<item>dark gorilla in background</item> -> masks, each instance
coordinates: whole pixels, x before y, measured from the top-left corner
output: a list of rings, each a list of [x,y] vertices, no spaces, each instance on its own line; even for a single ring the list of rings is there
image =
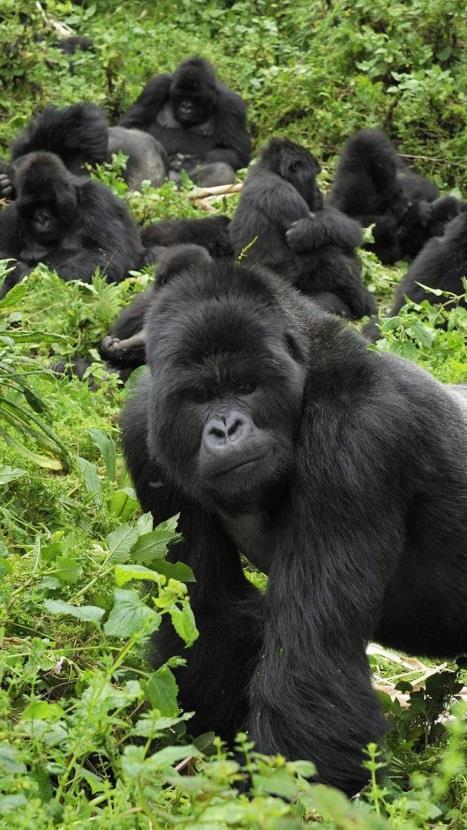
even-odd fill
[[[152,511],[156,523],[179,511],[183,541],[171,549],[170,557],[188,562],[197,580],[188,588],[201,637],[187,653],[187,666],[176,671],[183,708],[197,713],[190,723],[194,735],[213,728],[230,741],[238,729],[247,728],[259,751],[315,761],[321,779],[353,794],[366,782],[362,746],[381,737],[385,725],[370,680],[365,648],[369,639],[412,653],[451,658],[467,648],[467,586],[467,433],[462,394],[443,386],[417,366],[398,357],[369,351],[365,340],[335,318],[323,313],[282,279],[257,267],[245,267],[224,262],[189,269],[173,278],[156,294],[145,322],[149,371],[123,415],[125,456],[143,509]],[[168,622],[154,640],[156,665],[179,652],[182,644]],[[243,575],[239,550],[270,577],[264,598]]]
[[[418,303],[427,298],[432,304],[448,302],[448,298],[443,296],[438,297],[426,290],[422,286],[449,292],[457,295],[466,293],[462,283],[462,278],[467,278],[467,212],[462,211],[447,227],[443,236],[434,238],[429,241],[413,262],[404,278],[397,287],[395,301],[390,313],[390,317],[398,314],[405,301],[405,297]]]
[[[155,186],[159,186],[168,176],[168,159],[162,146],[155,139],[140,131],[124,129],[120,127],[108,128],[106,116],[99,107],[91,103],[79,103],[63,108],[48,106],[34,118],[12,145],[10,166],[5,162],[0,168],[0,196],[7,197],[13,196],[14,172],[18,159],[31,152],[42,151],[57,154],[71,173],[78,175],[87,175],[86,166],[94,166],[111,160],[111,154],[120,150],[129,156],[124,175],[131,189],[137,189],[145,178]]]
[[[240,96],[227,88],[217,80],[214,69],[209,62],[201,58],[193,57],[181,63],[174,73],[157,75],[148,82],[137,100],[119,122],[122,126],[147,131],[162,143],[168,154],[173,178],[178,179],[181,170],[186,170],[195,183],[204,186],[232,183],[235,179],[234,171],[247,165],[250,159],[251,145],[246,123],[246,105]]]
[[[359,132],[349,139],[343,150],[329,198],[329,203],[366,226],[374,223],[374,243],[369,245],[383,263],[391,264],[405,257],[414,258],[430,237],[442,234],[447,223],[459,213],[462,204],[454,197],[440,197],[437,187],[427,179],[415,173],[397,153],[385,134],[379,130],[367,129]]]
[[[94,51],[94,45],[92,39],[87,36],[72,35],[68,37],[62,38],[54,44],[56,49],[62,51],[65,55],[72,56],[76,54],[76,52],[83,51],[87,52]]]
[[[156,296],[157,290],[164,285],[177,274],[191,267],[201,268],[213,260],[205,248],[195,244],[178,244],[168,248],[163,248],[156,266],[156,278],[151,288],[138,294],[129,306],[122,311],[115,322],[110,332],[100,343],[99,350],[102,357],[116,369],[132,369],[144,364],[146,360],[145,348],[146,344],[146,331],[144,321],[151,303]]]
[[[261,154],[259,160],[250,170],[240,196],[239,204],[230,225],[230,232],[235,255],[243,254],[246,261],[268,266],[323,306],[327,310],[349,318],[357,318],[374,312],[375,300],[362,284],[360,273],[361,267],[354,250],[362,241],[361,230],[358,224],[335,209],[323,207],[323,198],[316,182],[316,176],[320,169],[317,161],[305,148],[284,138],[276,138],[271,140]]]
[[[183,244],[192,244],[204,247],[213,258],[226,258],[234,256],[229,231],[230,220],[227,216],[219,215],[189,219],[170,219],[162,220],[143,229],[141,234],[142,242],[146,250],[144,257],[144,263],[157,262],[166,247]]]
[[[57,155],[38,152],[25,155],[18,164],[16,174],[17,199],[0,213],[0,259],[13,258],[18,261],[14,269],[8,276],[1,290],[2,295],[40,262],[55,270],[65,280],[79,279],[88,282],[98,267],[110,282],[117,282],[127,277],[129,269],[137,268],[141,254],[141,245],[139,233],[124,204],[103,185],[71,174]]]

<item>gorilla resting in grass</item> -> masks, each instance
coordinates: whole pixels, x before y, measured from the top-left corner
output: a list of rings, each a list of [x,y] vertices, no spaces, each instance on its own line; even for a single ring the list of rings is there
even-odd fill
[[[193,735],[213,728],[230,741],[237,730],[247,728],[259,751],[315,761],[320,779],[353,794],[366,782],[368,773],[362,768],[363,746],[384,734],[384,722],[371,683],[365,648],[369,639],[415,654],[451,658],[467,648],[467,426],[462,396],[413,364],[394,355],[371,352],[359,334],[316,307],[282,279],[258,267],[216,262],[180,273],[157,293],[145,322],[149,371],[123,415],[124,451],[141,504],[158,522],[179,511],[183,540],[170,554],[192,566],[197,580],[189,589],[200,635],[177,674],[183,707],[196,712],[191,724]],[[154,640],[156,665],[183,648],[169,622]],[[270,577],[264,598],[243,575],[240,551]]]
[[[57,155],[39,152],[26,155],[19,161],[15,177],[17,193],[16,199],[0,213],[0,259],[12,258],[18,261],[0,289],[0,295],[4,294],[40,262],[54,270],[65,280],[79,279],[88,282],[98,267],[109,282],[117,282],[125,278],[130,270],[138,267],[142,251],[139,233],[124,204],[105,186],[93,181],[71,174]]]
[[[274,138],[263,150],[258,161],[250,170],[235,214],[229,227],[235,255],[241,255],[247,261],[267,266],[308,294],[327,310],[348,318],[358,318],[371,313],[376,309],[374,300],[361,281],[361,266],[354,250],[362,241],[361,230],[358,224],[337,210],[323,207],[323,199],[315,179],[320,169],[315,158],[305,148],[286,139]]]
[[[442,235],[445,225],[461,211],[461,202],[453,196],[439,197],[438,188],[431,182],[413,171],[398,154],[385,134],[374,128],[360,131],[349,139],[343,150],[329,198],[329,203],[366,226],[373,224],[374,243],[368,245],[383,263],[391,264],[401,259],[415,257],[430,237]]]
[[[235,179],[235,170],[247,166],[250,158],[251,144],[246,123],[246,106],[241,97],[218,81],[214,69],[207,60],[193,56],[179,65],[173,74],[163,74],[155,76],[147,83],[138,99],[121,119],[121,126],[147,131],[162,143],[170,158],[171,178],[178,179],[182,170],[186,170],[196,183],[203,186],[232,183]]]

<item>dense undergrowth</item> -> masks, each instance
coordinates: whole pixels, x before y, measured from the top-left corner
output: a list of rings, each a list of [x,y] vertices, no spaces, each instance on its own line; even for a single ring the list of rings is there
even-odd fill
[[[166,543],[176,536],[176,519],[154,530],[149,516],[142,516],[120,455],[118,415],[134,379],[123,389],[97,358],[96,344],[122,306],[148,283],[148,274],[136,275],[118,286],[109,286],[97,275],[92,285],[66,284],[41,267],[0,303],[0,828],[183,828],[289,830],[315,824],[328,830],[465,830],[467,819],[467,705],[456,701],[467,675],[460,665],[435,665],[374,649],[370,658],[390,727],[384,750],[368,749],[371,784],[354,803],[331,789],[310,784],[311,764],[256,755],[246,736],[239,736],[237,754],[229,756],[215,735],[191,738],[189,714],[179,712],[173,672],[184,652],[155,673],[146,662],[146,640],[168,613],[187,646],[198,636],[185,589],[193,574],[184,564],[165,562]],[[273,134],[286,134],[305,143],[324,163],[323,181],[329,180],[342,139],[361,126],[383,126],[423,171],[445,189],[465,188],[467,139],[465,9],[462,0],[319,2],[224,2],[92,3],[1,1],[0,10],[1,143],[5,147],[38,105],[90,99],[103,105],[112,121],[133,98],[151,72],[170,69],[186,55],[201,53],[214,61],[221,77],[247,98],[256,144]],[[398,319],[385,321],[379,349],[391,349],[414,360],[446,382],[467,382],[467,310],[423,305],[405,308]],[[99,173],[125,200],[141,224],[167,216],[200,215],[187,190],[176,192],[172,185],[131,195],[113,170]],[[386,308],[405,266],[385,268],[367,253],[362,255],[366,283]],[[57,21],[93,38],[96,51],[67,58],[54,48]],[[52,374],[50,364],[75,354],[94,357],[87,382]],[[248,794],[240,786],[247,771],[253,786]],[[231,198],[217,207],[231,212],[235,203]],[[251,571],[251,578],[261,584],[264,577]],[[382,764],[387,775],[379,781],[377,773]]]

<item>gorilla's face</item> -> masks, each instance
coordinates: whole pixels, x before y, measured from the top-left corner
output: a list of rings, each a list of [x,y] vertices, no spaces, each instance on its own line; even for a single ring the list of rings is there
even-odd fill
[[[285,138],[272,138],[261,154],[261,162],[269,169],[293,185],[312,211],[319,210],[323,208],[323,198],[315,179],[321,168],[314,156],[305,148]]]
[[[216,87],[214,78],[202,67],[188,66],[175,71],[170,91],[170,103],[174,117],[184,127],[196,126],[207,122],[213,113],[216,99]]]
[[[273,505],[285,484],[293,462],[294,443],[300,419],[304,380],[304,359],[299,342],[286,317],[272,297],[257,284],[248,285],[248,270],[229,266],[221,277],[209,265],[200,276],[193,271],[181,275],[163,289],[153,306],[148,323],[148,352],[153,378],[149,425],[151,450],[174,482],[205,506],[231,514],[251,512]]]
[[[52,247],[62,240],[78,211],[77,194],[72,178],[58,157],[48,153],[31,153],[21,158],[17,168],[16,181],[17,193],[16,206],[23,239],[29,248],[34,247],[34,242],[39,246]]]

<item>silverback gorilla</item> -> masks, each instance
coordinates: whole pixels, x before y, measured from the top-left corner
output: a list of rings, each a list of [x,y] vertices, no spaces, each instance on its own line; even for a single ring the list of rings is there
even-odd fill
[[[375,311],[374,299],[364,286],[360,275],[361,267],[354,249],[361,244],[362,237],[359,225],[337,210],[323,207],[323,198],[316,182],[316,176],[320,170],[317,160],[305,148],[285,138],[273,138],[264,149],[258,161],[250,170],[240,197],[238,206],[230,225],[230,233],[235,254],[249,261],[269,267],[308,294],[327,310],[349,318],[358,318]]]
[[[238,728],[247,728],[259,751],[315,761],[321,779],[354,794],[368,779],[362,764],[362,746],[381,737],[385,726],[370,680],[365,645],[370,638],[415,654],[452,657],[467,647],[467,428],[459,392],[443,386],[414,364],[393,355],[368,351],[364,340],[338,320],[322,312],[279,277],[254,266],[216,262],[178,274],[156,294],[146,321],[147,353],[150,371],[123,415],[125,455],[143,508],[152,511],[156,523],[179,511],[183,542],[171,554],[191,564],[197,580],[189,589],[201,637],[188,653],[188,666],[176,670],[183,707],[195,711],[193,734],[212,728],[229,740]],[[265,598],[243,576],[239,550],[270,576]],[[169,623],[153,642],[157,664],[182,647]]]
[[[246,124],[246,105],[240,96],[227,88],[217,80],[213,67],[205,59],[194,57],[182,62],[174,73],[157,75],[149,81],[138,98],[121,120],[121,126],[147,131],[160,141],[168,154],[173,178],[178,178],[181,170],[185,168],[196,183],[205,186],[228,183],[235,181],[234,171],[248,164],[251,150],[250,139]]]
[[[0,213],[0,259],[12,258],[17,260],[17,264],[1,287],[0,296],[4,294],[40,262],[54,270],[65,280],[78,279],[89,282],[96,269],[100,269],[109,282],[118,282],[127,276],[129,270],[138,266],[142,250],[139,233],[124,204],[105,186],[70,173],[58,157],[50,153],[37,152],[26,155],[18,163],[15,179],[17,198]]]

